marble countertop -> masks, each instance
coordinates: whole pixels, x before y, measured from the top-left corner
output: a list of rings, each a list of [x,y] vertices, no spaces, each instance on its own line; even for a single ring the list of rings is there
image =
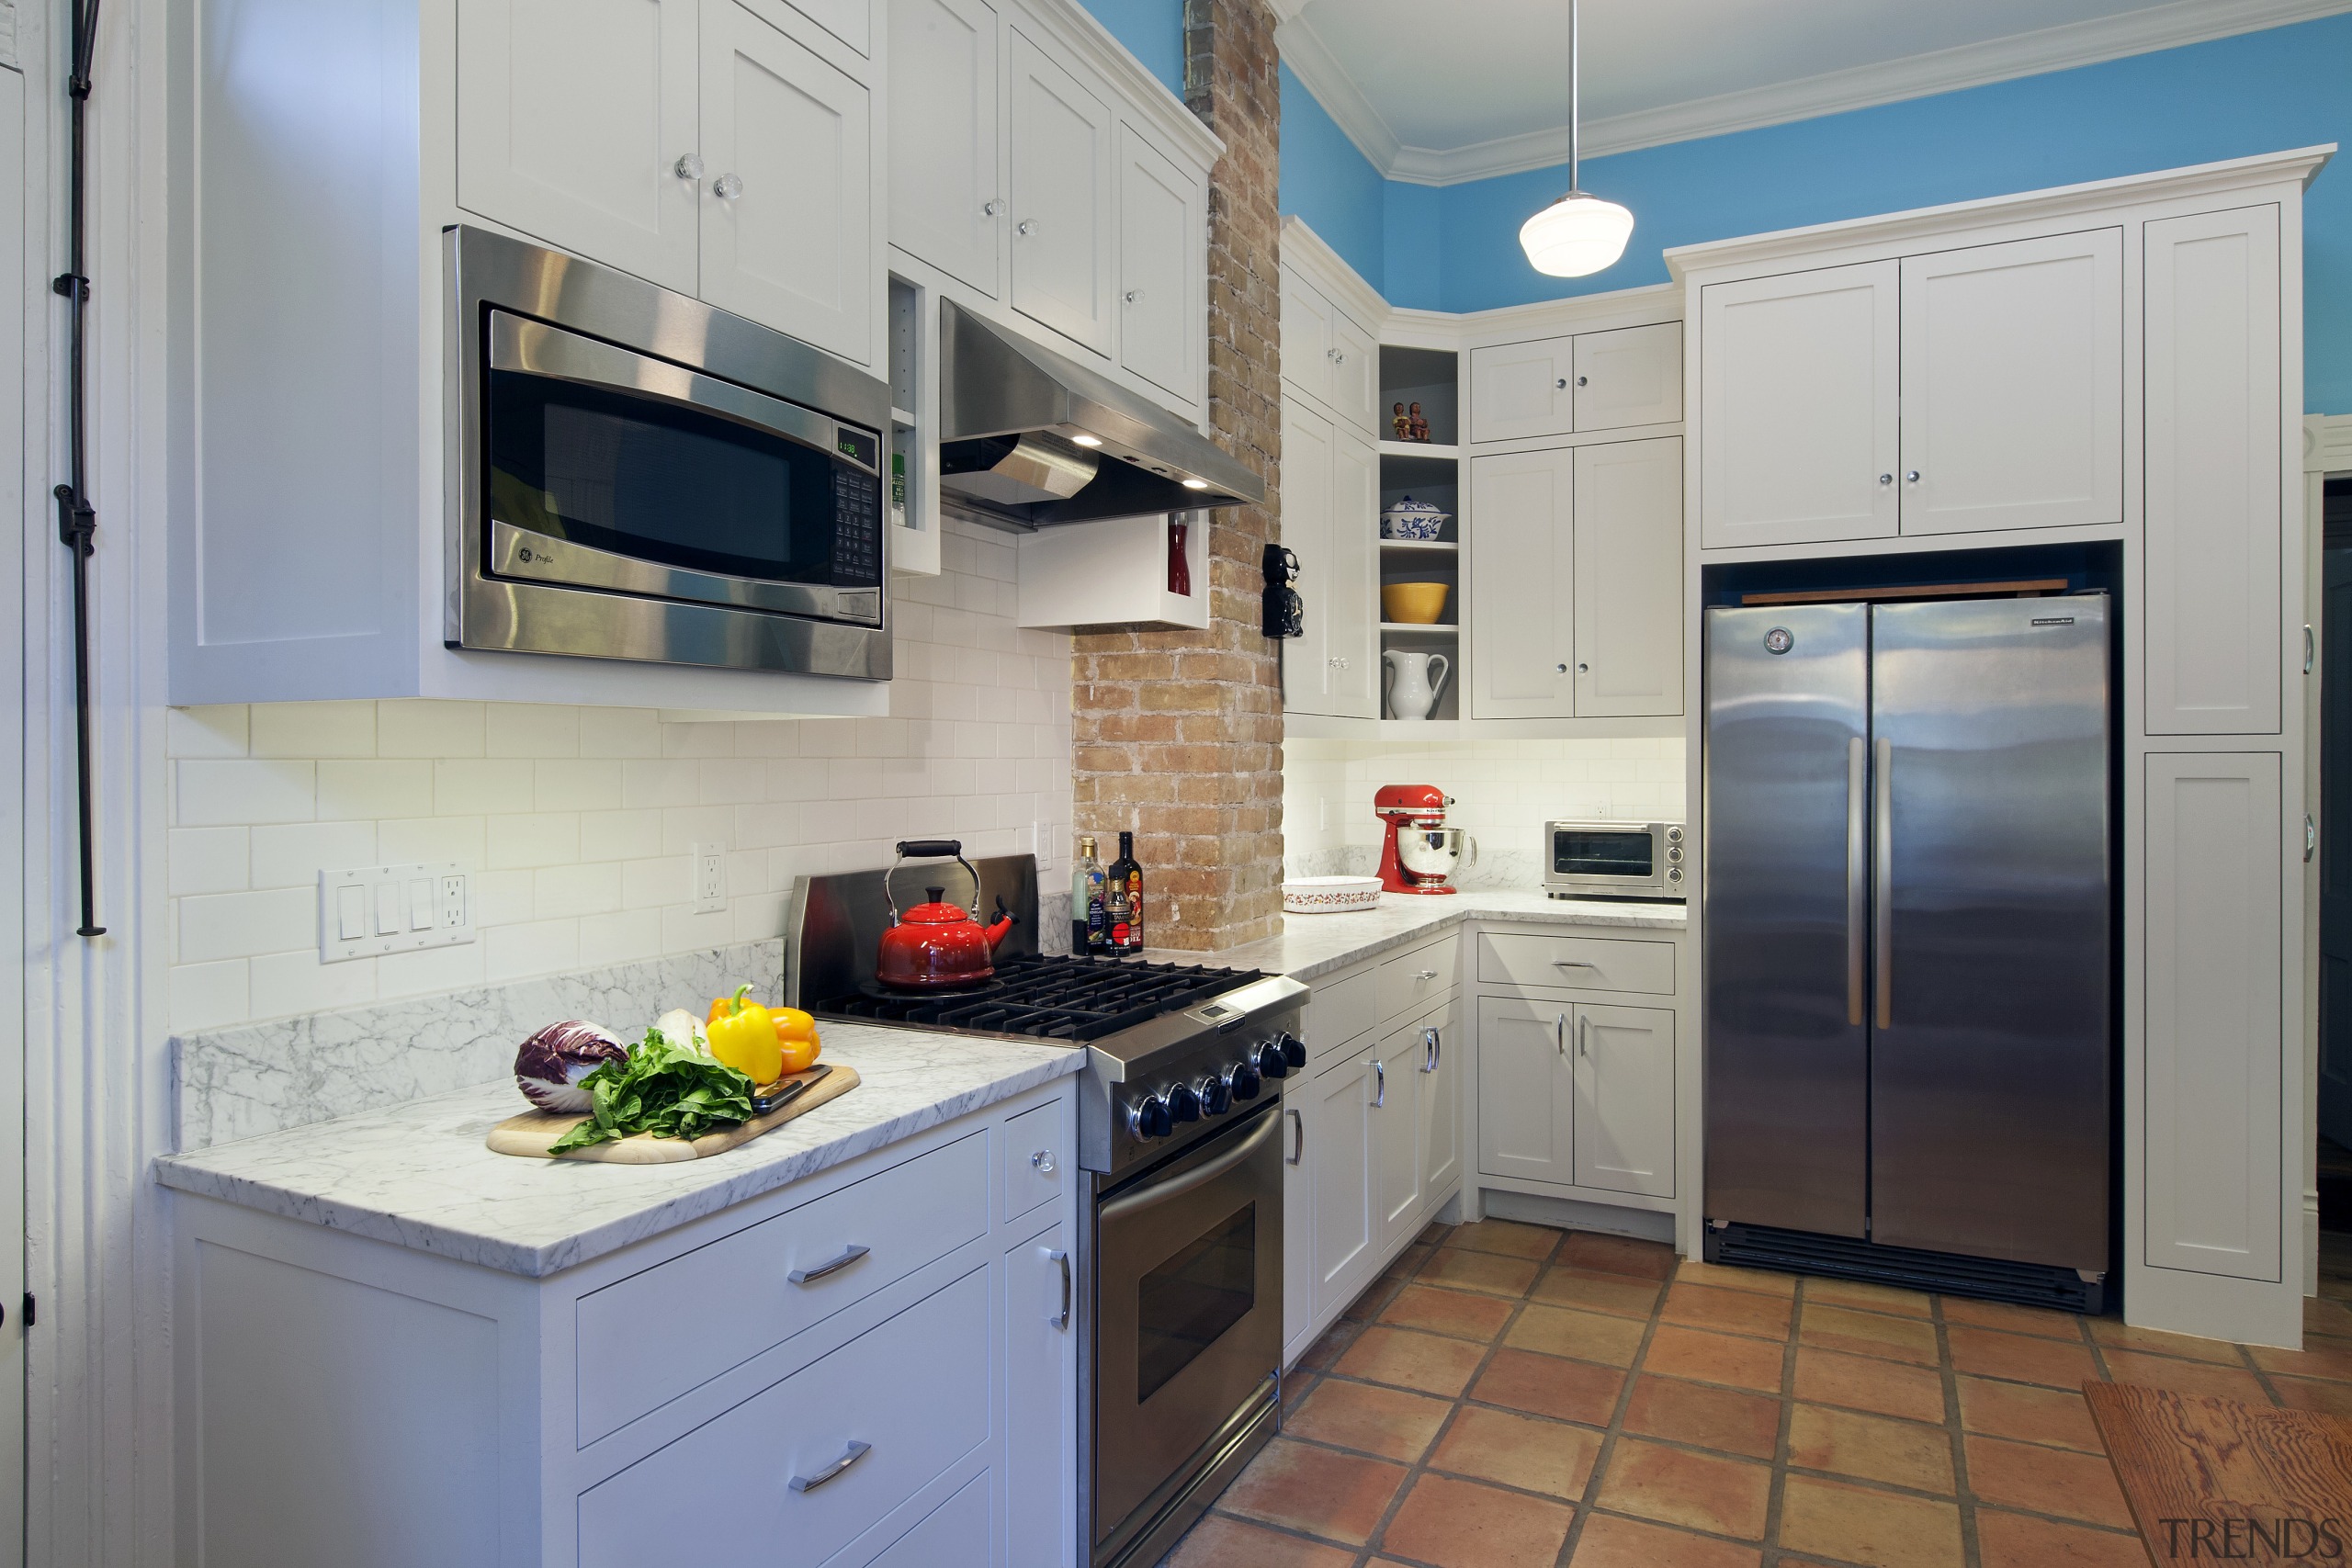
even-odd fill
[[[159,1158],[156,1176],[167,1187],[511,1273],[542,1278],[681,1225],[1082,1069],[1084,1050],[838,1022],[824,1029],[826,1059],[857,1067],[859,1088],[735,1150],[700,1160],[650,1166],[535,1160],[491,1154],[482,1142],[492,1124],[527,1107],[509,1079]]]
[[[1384,894],[1375,909],[1339,913],[1286,916],[1282,935],[1212,955],[1170,952],[1149,954],[1173,962],[1211,962],[1289,976],[1308,984],[1389,950],[1402,948],[1470,920],[1507,920],[1523,924],[1681,931],[1689,924],[1686,905],[1600,900],[1554,900],[1540,891],[1466,890],[1453,896]]]

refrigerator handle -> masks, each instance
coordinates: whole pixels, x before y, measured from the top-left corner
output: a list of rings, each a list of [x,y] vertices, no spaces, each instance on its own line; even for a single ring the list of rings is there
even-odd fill
[[[1892,949],[1892,742],[1883,735],[1877,739],[1872,818],[1873,840],[1872,944],[1874,954],[1875,1027],[1883,1030],[1892,1028],[1893,953]]]
[[[1867,845],[1865,837],[1867,772],[1865,741],[1858,736],[1849,739],[1848,756],[1848,790],[1846,831],[1847,888],[1847,1006],[1849,1025],[1859,1027],[1864,1023],[1865,963],[1868,937]]]

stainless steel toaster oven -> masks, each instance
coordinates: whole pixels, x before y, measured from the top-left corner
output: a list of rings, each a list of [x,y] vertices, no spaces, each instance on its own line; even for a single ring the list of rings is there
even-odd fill
[[[1613,897],[1663,900],[1686,900],[1692,859],[1685,825],[1679,822],[1638,822],[1605,819],[1565,819],[1546,822],[1544,827],[1544,886],[1556,898]]]

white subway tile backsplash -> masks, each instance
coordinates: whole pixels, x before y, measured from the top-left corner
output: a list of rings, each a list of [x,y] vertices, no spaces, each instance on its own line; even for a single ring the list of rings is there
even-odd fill
[[[967,581],[902,579],[894,612],[899,663],[887,719],[664,722],[655,710],[394,700],[180,709],[168,713],[171,887],[174,904],[173,1029],[184,1032],[348,1004],[356,989],[383,1001],[588,965],[605,967],[778,935],[795,877],[885,864],[899,839],[961,833],[973,855],[1029,850],[1035,821],[1065,866],[1069,840],[1069,639],[1012,626],[1012,546],[989,532],[951,522],[948,541]],[[455,861],[471,871],[476,943],[322,966],[316,962],[316,871],[334,865]],[[685,847],[699,840],[727,846],[729,903],[723,913],[695,915]]]

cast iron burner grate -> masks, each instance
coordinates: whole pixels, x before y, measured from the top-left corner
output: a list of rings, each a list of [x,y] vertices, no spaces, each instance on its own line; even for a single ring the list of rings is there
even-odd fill
[[[1164,1014],[1183,1010],[1261,977],[1258,971],[1064,956],[1019,958],[999,966],[994,979],[978,987],[936,994],[892,992],[872,984],[815,1005],[817,1016],[1083,1042],[1101,1039]]]

